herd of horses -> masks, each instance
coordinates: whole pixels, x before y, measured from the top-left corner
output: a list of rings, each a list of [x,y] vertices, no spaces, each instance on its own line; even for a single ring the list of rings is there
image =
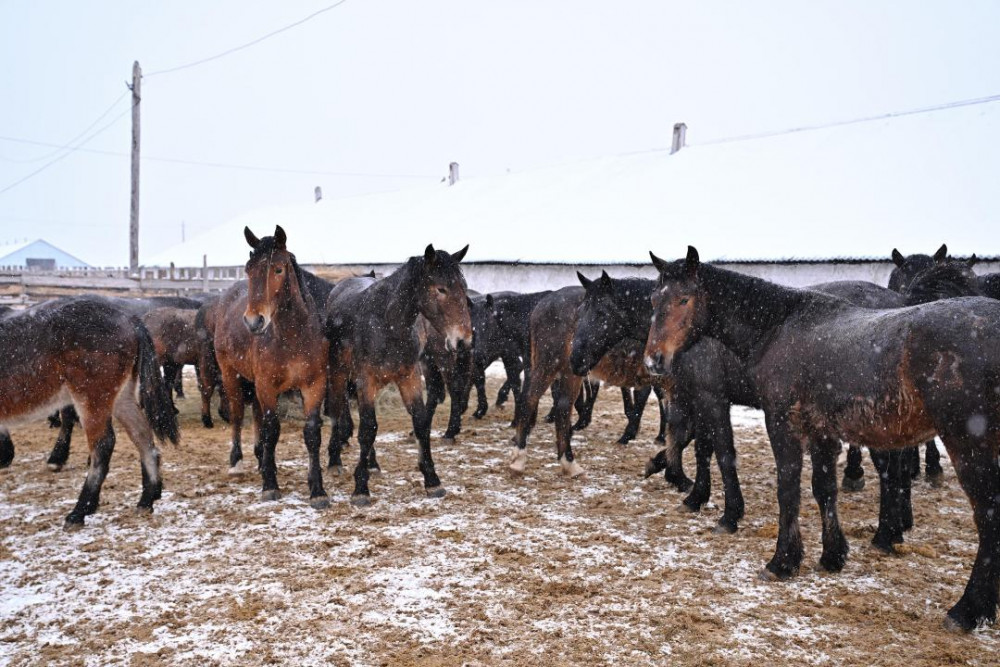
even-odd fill
[[[451,396],[446,443],[458,437],[473,388],[477,390],[476,419],[486,415],[485,370],[500,359],[507,374],[496,405],[512,396],[515,405],[509,471],[521,475],[527,466],[527,445],[543,394],[551,390],[558,463],[570,478],[586,474],[571,446],[572,432],[587,427],[601,382],[621,387],[627,423],[619,444],[634,440],[650,393],[658,398],[661,448],[645,467],[646,477],[662,471],[668,483],[687,493],[682,505],[696,511],[709,500],[712,456],[720,470],[726,504],[715,531],[733,533],[745,515],[729,408],[735,404],[761,409],[777,466],[779,531],[775,553],[760,575],[771,580],[795,576],[804,556],[798,521],[803,454],[811,455],[813,494],[822,514],[822,568],[842,570],[849,548],[838,521],[836,465],[843,443],[850,443],[843,490],[862,488],[861,446],[867,447],[880,478],[880,511],[874,545],[890,552],[913,523],[910,482],[919,472],[918,444],[926,443],[927,480],[940,484],[942,470],[934,437],[941,439],[972,507],[980,544],[965,593],[945,618],[947,626],[965,630],[996,621],[1000,560],[1000,274],[976,276],[970,260],[951,259],[945,246],[932,256],[898,254],[888,288],[854,280],[793,289],[700,262],[696,249],[672,263],[650,254],[658,280],[579,276],[580,285],[547,292],[477,294],[468,289],[460,266],[468,247],[452,254],[429,246],[387,277],[359,276],[331,283],[299,267],[281,227],[263,239],[244,229],[251,250],[244,279],[219,296],[116,299],[89,295],[59,298],[21,311],[0,312],[0,424],[47,414],[61,430],[47,465],[56,471],[66,462],[72,430],[78,420],[88,440],[90,466],[77,503],[64,522],[67,529],[79,528],[96,509],[115,443],[114,416],[141,452],[142,488],[138,509],[149,512],[162,492],[157,442],[179,439],[173,398],[182,365],[196,365],[204,425],[212,428],[211,399],[220,391],[219,415],[231,425],[230,473],[240,472],[242,422],[249,403],[255,428],[254,451],[265,501],[280,498],[274,453],[280,435],[279,398],[291,392],[302,399],[310,504],[319,510],[330,505],[323,483],[321,423],[330,418],[326,472],[343,474],[342,452],[355,431],[349,401],[357,403],[359,449],[351,504],[371,504],[370,475],[378,470],[376,396],[388,384],[395,384],[412,423],[426,495],[436,499],[446,495],[432,458],[430,425],[436,407]],[[0,467],[11,465],[15,449],[8,430],[0,426]],[[683,448],[694,442],[696,477],[689,480],[681,464]]]

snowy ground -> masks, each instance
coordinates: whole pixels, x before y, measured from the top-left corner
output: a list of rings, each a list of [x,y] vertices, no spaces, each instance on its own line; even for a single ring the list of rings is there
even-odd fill
[[[803,484],[803,531],[807,551],[802,573],[788,584],[761,583],[755,575],[770,556],[777,531],[773,465],[758,413],[737,408],[733,414],[748,514],[736,536],[716,536],[710,531],[721,510],[713,503],[698,515],[680,510],[681,496],[658,478],[640,478],[656,427],[652,402],[637,445],[612,445],[625,424],[616,390],[603,390],[593,424],[574,445],[589,474],[584,481],[565,480],[553,457],[552,427],[540,423],[531,441],[528,473],[518,480],[505,474],[509,413],[493,409],[481,423],[470,419],[456,446],[434,445],[438,471],[450,494],[443,500],[425,499],[405,415],[394,394],[381,398],[380,459],[385,473],[373,481],[374,507],[359,511],[348,504],[352,480],[325,476],[333,507],[317,513],[306,504],[306,467],[300,420],[286,420],[278,452],[283,499],[261,504],[257,474],[226,475],[227,430],[201,428],[194,397],[181,402],[183,443],[163,450],[166,491],[152,518],[133,514],[140,484],[135,450],[121,437],[99,511],[78,534],[60,530],[82,482],[86,451],[79,433],[67,470],[53,475],[43,464],[55,434],[42,424],[14,430],[17,458],[0,479],[0,664],[181,665],[228,664],[474,665],[497,664],[803,664],[996,664],[1000,632],[991,628],[963,637],[944,632],[940,620],[964,587],[975,549],[971,515],[949,466],[943,490],[918,482],[915,491],[916,526],[900,556],[883,556],[867,545],[875,526],[877,488],[868,462],[868,488],[842,499],[839,508],[853,549],[846,569],[836,576],[815,571],[820,548],[817,511]],[[713,500],[722,503],[717,476]]]

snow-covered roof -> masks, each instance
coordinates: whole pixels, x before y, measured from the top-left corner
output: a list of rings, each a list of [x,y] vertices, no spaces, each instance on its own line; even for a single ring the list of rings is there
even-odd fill
[[[280,223],[288,233],[289,246],[302,263],[392,263],[420,252],[428,242],[452,251],[471,243],[467,261],[503,261],[593,263],[645,263],[650,249],[665,257],[680,256],[688,244],[697,245],[704,260],[754,260],[886,258],[894,246],[905,253],[930,252],[946,241],[953,254],[1000,255],[1000,235],[994,231],[1000,219],[1000,102],[988,103],[740,141],[688,146],[676,153],[656,151],[608,157],[458,182],[300,205],[251,211],[180,245],[143,259],[145,265],[199,266],[205,253],[211,265],[241,265],[248,255],[242,232],[245,224],[262,237]]]
[[[87,268],[88,264],[68,253],[56,247],[43,239],[35,239],[0,246],[0,266],[25,266],[28,259],[53,259],[58,268]]]

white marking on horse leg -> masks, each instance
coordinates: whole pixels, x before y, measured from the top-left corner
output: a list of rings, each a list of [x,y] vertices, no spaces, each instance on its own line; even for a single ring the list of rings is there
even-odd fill
[[[508,468],[514,473],[519,475],[524,473],[527,459],[526,453],[526,449],[523,449],[515,447],[508,460]]]
[[[569,462],[563,455],[559,460],[563,473],[567,476],[574,479],[581,478],[586,474],[586,470],[574,460]]]
[[[239,476],[244,473],[243,458],[229,468],[227,472],[230,476]],[[230,449],[232,446],[231,442]]]

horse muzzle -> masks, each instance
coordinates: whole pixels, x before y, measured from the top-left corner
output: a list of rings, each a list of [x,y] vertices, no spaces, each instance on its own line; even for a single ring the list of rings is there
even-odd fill
[[[646,367],[649,372],[654,375],[670,375],[671,360],[666,358],[662,352],[657,352],[651,355],[646,355],[644,361]]]
[[[452,352],[461,352],[471,350],[472,346],[472,337],[471,333],[465,334],[456,329],[451,329],[445,339],[445,346],[447,351]]]
[[[270,318],[260,314],[250,315],[245,314],[243,318],[245,325],[250,333],[254,335],[260,335],[264,333],[269,326],[271,322]]]

